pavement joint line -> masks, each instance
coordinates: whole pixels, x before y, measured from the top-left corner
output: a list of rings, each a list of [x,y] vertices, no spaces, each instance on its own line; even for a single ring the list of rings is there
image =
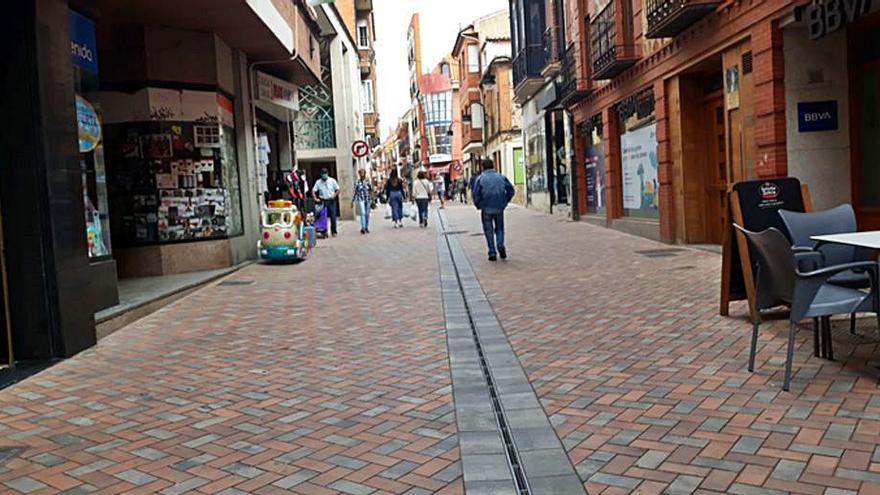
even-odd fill
[[[586,494],[585,489],[535,393],[462,248],[453,232],[444,212],[437,210],[437,244],[453,393],[459,437],[465,492],[472,488],[479,491],[482,483],[503,481],[503,485],[522,495],[537,493]],[[500,366],[509,374],[512,367],[518,371],[522,382],[515,388],[517,397],[530,396],[534,407],[511,411],[506,410],[512,395],[496,388],[496,368]],[[512,479],[492,472],[502,457],[506,462]],[[462,438],[468,434],[485,435],[476,445],[462,445]],[[503,455],[486,455],[494,442]],[[450,328],[460,330],[465,324],[471,335],[465,339],[460,331],[450,332]],[[483,376],[484,386],[473,375],[477,368]],[[517,423],[527,421],[526,429],[510,421]],[[491,342],[488,348],[484,341]]]

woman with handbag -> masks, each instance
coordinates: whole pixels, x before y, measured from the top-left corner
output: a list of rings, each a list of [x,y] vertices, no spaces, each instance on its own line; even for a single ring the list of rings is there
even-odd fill
[[[428,208],[433,192],[433,184],[427,178],[425,171],[419,171],[417,177],[417,179],[413,185],[412,195],[418,208],[419,223],[420,227],[426,228],[428,224]]]

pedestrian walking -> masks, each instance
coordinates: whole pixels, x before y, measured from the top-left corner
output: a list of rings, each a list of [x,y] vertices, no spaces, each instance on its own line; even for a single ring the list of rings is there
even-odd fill
[[[373,199],[373,187],[371,183],[366,177],[366,170],[361,168],[358,172],[359,178],[355,185],[353,194],[352,205],[360,219],[361,227],[360,234],[369,234],[369,222]]]
[[[494,163],[490,158],[482,161],[483,172],[475,181],[472,193],[473,204],[481,211],[482,224],[488,247],[488,261],[496,261],[498,256],[506,260],[507,254],[505,243],[504,220],[504,211],[515,194],[515,190],[508,178],[495,170]]]
[[[413,197],[418,207],[419,219],[419,226],[425,229],[428,225],[428,208],[433,192],[433,185],[427,178],[427,174],[423,171],[418,171],[417,178],[413,186]]]
[[[456,184],[458,192],[459,197],[459,201],[463,204],[468,204],[467,193],[468,187],[467,182],[463,176],[459,176]]]
[[[340,189],[336,180],[329,176],[329,171],[325,168],[321,170],[321,177],[315,183],[313,189],[313,197],[316,202],[320,202],[327,210],[327,214],[330,222],[330,230],[333,237],[337,235],[338,206],[337,201]]]
[[[444,175],[439,173],[435,175],[434,182],[434,189],[436,192],[440,201],[440,207],[442,210],[445,206],[445,197],[446,191]]]
[[[403,202],[406,198],[406,187],[403,181],[399,176],[397,170],[392,169],[389,178],[386,182],[384,188],[385,193],[391,207],[392,219],[395,228],[403,228]]]

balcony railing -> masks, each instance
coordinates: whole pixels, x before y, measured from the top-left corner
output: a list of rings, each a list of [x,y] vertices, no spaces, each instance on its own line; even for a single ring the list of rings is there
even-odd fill
[[[545,64],[543,44],[532,44],[523,48],[516,57],[513,62],[513,79],[514,87],[517,87],[528,79],[540,79],[542,70]]]
[[[674,37],[713,11],[721,4],[723,0],[647,0],[646,10],[647,28],[645,35],[648,38],[655,38]]]
[[[578,102],[590,94],[593,90],[591,81],[579,69],[577,63],[577,52],[574,45],[570,45],[563,56],[561,69],[562,81],[559,87],[558,94],[559,99],[562,104],[567,106]]]
[[[545,32],[543,36],[543,52],[545,65],[542,69],[542,75],[549,77],[555,77],[558,73],[560,68],[562,56],[561,45],[562,45],[561,34],[561,29],[557,27],[550,27]]]
[[[619,2],[612,1],[595,17],[590,26],[590,43],[592,59],[592,79],[612,79],[634,64],[637,60],[633,43],[631,6],[629,1]],[[616,7],[623,8],[619,20],[615,13]]]

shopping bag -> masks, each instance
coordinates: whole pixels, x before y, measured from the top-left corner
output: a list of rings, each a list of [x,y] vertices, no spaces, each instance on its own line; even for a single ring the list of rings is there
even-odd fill
[[[409,218],[414,221],[418,220],[417,219],[417,209],[414,205],[410,204],[406,204],[404,207],[403,216]]]
[[[389,203],[385,208],[384,217],[386,219],[391,219],[392,217],[392,209]]]

